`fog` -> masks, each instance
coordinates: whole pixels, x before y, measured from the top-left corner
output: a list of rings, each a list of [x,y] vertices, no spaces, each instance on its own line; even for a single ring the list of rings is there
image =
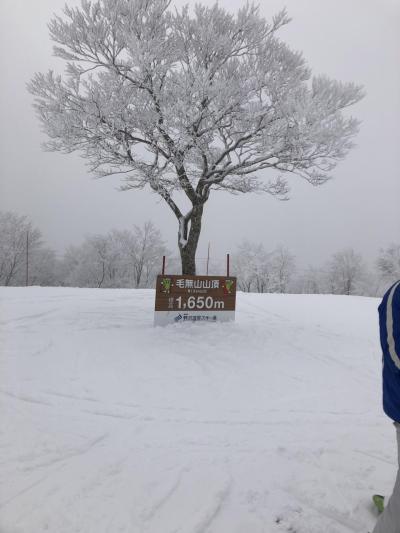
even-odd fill
[[[285,6],[293,21],[280,31],[280,37],[294,49],[302,51],[314,74],[324,74],[343,81],[353,81],[365,87],[366,97],[350,110],[362,123],[355,149],[333,171],[333,180],[320,187],[313,187],[296,176],[289,176],[292,187],[290,202],[281,202],[268,195],[246,195],[236,196],[214,191],[206,205],[203,229],[198,256],[205,256],[209,241],[212,255],[219,257],[230,251],[244,238],[263,243],[267,249],[282,243],[295,254],[300,265],[317,264],[328,258],[331,253],[346,247],[353,247],[368,259],[373,259],[380,248],[399,240],[400,218],[398,206],[400,195],[399,167],[400,71],[399,67],[400,43],[400,4],[393,0],[287,0],[262,2],[261,11],[267,19]],[[85,235],[106,232],[112,228],[129,228],[150,219],[158,226],[172,251],[176,251],[177,226],[174,216],[162,201],[148,190],[123,192],[117,191],[120,183],[118,176],[95,180],[88,172],[84,161],[76,154],[66,155],[44,152],[40,144],[45,140],[32,107],[33,97],[26,91],[26,84],[36,71],[63,70],[63,62],[52,57],[52,46],[46,26],[54,12],[60,13],[65,0],[43,0],[33,3],[27,0],[2,0],[0,16],[1,64],[2,80],[0,87],[0,209],[28,215],[43,233],[45,240],[61,254],[67,245],[80,243]],[[219,5],[235,10],[243,2],[220,0]],[[187,3],[175,1],[177,6]]]

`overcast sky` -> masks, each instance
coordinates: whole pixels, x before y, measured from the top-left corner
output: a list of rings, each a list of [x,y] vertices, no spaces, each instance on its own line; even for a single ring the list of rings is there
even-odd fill
[[[209,240],[214,256],[223,256],[245,238],[263,243],[269,250],[279,244],[286,246],[296,255],[300,266],[323,263],[334,251],[352,246],[371,261],[380,248],[400,240],[400,67],[400,0],[269,0],[261,3],[262,13],[268,18],[285,6],[293,20],[279,35],[294,49],[302,51],[314,74],[325,74],[341,81],[352,81],[364,85],[367,97],[351,109],[351,113],[362,121],[361,130],[356,140],[357,146],[333,172],[334,180],[316,189],[296,176],[289,177],[292,187],[290,202],[281,202],[268,195],[233,196],[222,192],[214,192],[207,205],[198,256],[204,258]],[[60,13],[65,0],[0,0],[0,56],[2,78],[0,85],[0,209],[27,215],[42,231],[46,241],[60,253],[70,244],[78,244],[87,234],[104,233],[113,228],[129,228],[151,218],[158,226],[171,249],[176,250],[176,220],[168,208],[150,190],[118,192],[119,177],[94,180],[88,173],[83,160],[77,156],[42,152],[41,144],[44,140],[32,107],[32,96],[26,92],[26,84],[35,72],[54,67],[61,72],[62,63],[52,57],[52,47],[46,25],[54,12]],[[236,0],[220,0],[220,5],[233,10],[244,3]],[[175,1],[176,6],[193,2]],[[215,2],[203,0],[206,5]]]

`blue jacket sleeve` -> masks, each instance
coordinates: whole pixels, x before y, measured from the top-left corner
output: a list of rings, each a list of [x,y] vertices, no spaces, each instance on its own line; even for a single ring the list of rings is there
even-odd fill
[[[392,343],[393,352],[396,356],[400,363],[400,281],[396,287],[394,291],[392,303],[392,310],[393,322],[392,326],[393,330],[393,345]]]
[[[400,372],[400,280],[390,288],[385,295],[379,308],[381,345],[385,359]]]

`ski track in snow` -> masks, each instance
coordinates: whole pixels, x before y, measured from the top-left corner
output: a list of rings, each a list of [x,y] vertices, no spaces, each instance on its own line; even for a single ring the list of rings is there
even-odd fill
[[[233,482],[230,480],[223,489],[216,493],[213,503],[210,509],[204,513],[204,517],[200,520],[199,524],[193,528],[194,533],[205,533],[210,530],[211,525],[213,524],[218,516],[221,512],[232,491]]]
[[[181,471],[174,482],[173,482],[171,486],[162,496],[159,500],[153,503],[149,510],[144,510],[141,516],[146,523],[152,520],[167,503],[175,494],[180,486],[182,477],[184,471]]]
[[[101,290],[27,288],[0,288],[0,407],[4,418],[0,432],[0,533],[364,533],[372,529],[375,519],[369,508],[371,493],[391,491],[396,465],[394,431],[380,411],[380,353],[376,325],[378,300],[350,297],[238,294],[236,323],[230,324],[191,324],[152,328],[154,291]]]
[[[287,491],[304,507],[311,509],[317,513],[328,519],[327,525],[329,525],[329,522],[334,522],[344,527],[346,530],[351,532],[356,531],[363,531],[363,525],[358,521],[352,519],[346,516],[337,509],[321,506],[314,502],[310,496],[305,496],[299,492],[291,489]]]

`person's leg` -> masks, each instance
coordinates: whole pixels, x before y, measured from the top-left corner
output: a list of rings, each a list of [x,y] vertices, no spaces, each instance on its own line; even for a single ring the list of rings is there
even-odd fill
[[[400,533],[400,424],[396,423],[395,424],[397,436],[398,460],[399,467],[393,492],[384,511],[380,516],[372,533]]]

